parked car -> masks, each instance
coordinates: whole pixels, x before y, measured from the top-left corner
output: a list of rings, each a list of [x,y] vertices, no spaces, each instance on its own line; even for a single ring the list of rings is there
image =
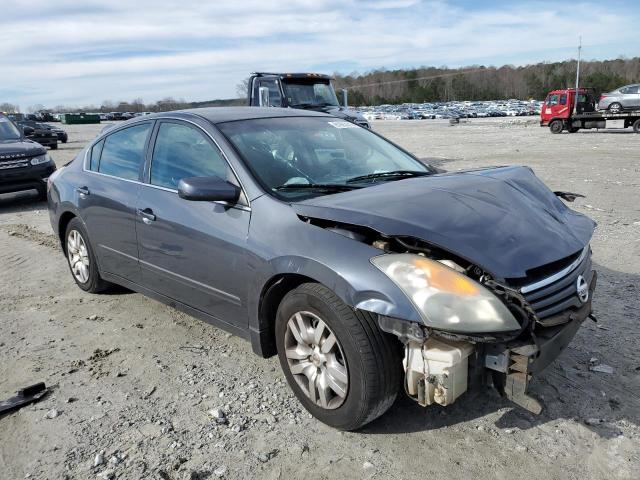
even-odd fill
[[[357,429],[384,413],[393,403],[400,388],[404,357],[404,389],[420,405],[451,404],[470,387],[489,383],[522,407],[539,414],[541,404],[526,394],[531,375],[539,373],[561,353],[589,314],[596,281],[589,245],[595,223],[585,215],[569,209],[558,197],[571,200],[571,193],[550,191],[528,168],[515,166],[442,173],[368,129],[324,113],[291,109],[238,107],[199,109],[154,114],[119,124],[98,136],[67,166],[50,178],[49,214],[76,283],[82,289],[96,294],[116,282],[250,340],[254,351],[265,357],[277,354],[288,383],[306,409],[323,422],[339,429]]]
[[[27,138],[42,145],[42,146],[51,148],[53,150],[57,149],[58,145],[58,135],[50,129],[43,126],[39,123],[31,120],[23,120],[16,123],[21,129],[22,127],[24,133]]]
[[[46,180],[56,169],[55,165],[43,146],[26,138],[21,129],[5,116],[0,113],[0,193],[5,193],[35,189],[41,198],[46,199]]]
[[[602,93],[598,103],[598,110],[608,110],[613,113],[619,113],[626,109],[632,109],[636,108],[640,109],[640,84],[635,84],[622,87],[608,93]]]
[[[67,143],[68,139],[68,135],[66,131],[59,127],[50,125],[45,123],[37,122],[30,120],[26,120],[18,123],[23,126],[29,126],[37,130],[47,130],[55,134],[56,134],[58,140],[62,143]]]

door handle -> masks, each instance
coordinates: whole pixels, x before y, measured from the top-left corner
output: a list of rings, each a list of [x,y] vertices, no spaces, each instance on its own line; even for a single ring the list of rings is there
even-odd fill
[[[84,186],[85,187],[80,187],[76,188],[77,193],[84,197],[90,194],[88,187]]]
[[[138,209],[138,212],[142,219],[145,224],[148,224],[156,220],[156,216],[150,208],[146,208],[144,209]]]

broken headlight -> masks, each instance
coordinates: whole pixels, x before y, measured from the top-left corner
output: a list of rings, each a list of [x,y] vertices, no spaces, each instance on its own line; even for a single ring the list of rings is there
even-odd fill
[[[521,328],[515,317],[501,301],[485,287],[466,276],[436,261],[414,254],[385,254],[371,259],[372,263],[385,274],[408,296],[419,312],[426,326],[457,333],[482,333],[516,331]]]

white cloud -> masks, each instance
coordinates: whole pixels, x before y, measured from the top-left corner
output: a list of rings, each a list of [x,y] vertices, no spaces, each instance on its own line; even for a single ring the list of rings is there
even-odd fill
[[[571,15],[556,2],[513,2],[511,6],[463,8],[449,1],[390,0],[367,1],[351,0],[315,0],[207,2],[192,0],[143,0],[133,1],[59,0],[4,0],[0,20],[0,101],[12,101],[25,106],[38,103],[98,104],[105,99],[119,100],[140,97],[149,102],[168,95],[195,100],[233,97],[236,84],[252,70],[332,70],[343,68],[364,71],[374,68],[399,66],[521,63],[564,59],[573,55],[578,35],[583,34],[587,58],[590,47],[614,55],[632,55],[640,13],[631,1],[625,16],[612,15],[608,6],[593,2],[571,6]]]

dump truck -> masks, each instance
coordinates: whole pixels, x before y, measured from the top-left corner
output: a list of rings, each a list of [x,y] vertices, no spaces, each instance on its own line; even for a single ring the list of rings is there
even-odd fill
[[[360,114],[356,111],[347,107],[347,100],[346,91],[343,91],[343,105],[339,103],[333,86],[331,77],[323,74],[311,73],[275,73],[257,72],[250,75],[248,85],[248,102],[250,106],[292,108],[320,111],[328,113],[366,128],[370,128],[369,122]]]

